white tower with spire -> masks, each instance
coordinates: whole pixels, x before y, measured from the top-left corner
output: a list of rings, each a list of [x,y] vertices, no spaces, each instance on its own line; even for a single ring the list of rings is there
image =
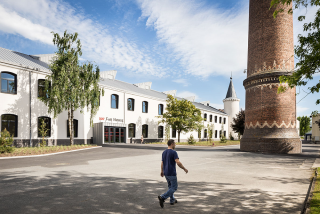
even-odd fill
[[[228,115],[228,126],[231,133],[234,138],[236,139],[238,138],[238,134],[232,131],[231,125],[234,117],[239,113],[239,105],[240,99],[237,98],[235,90],[233,85],[232,78],[231,76],[229,87],[226,96],[227,97],[223,100],[224,104],[224,110]],[[227,136],[229,136],[229,133],[227,133]]]

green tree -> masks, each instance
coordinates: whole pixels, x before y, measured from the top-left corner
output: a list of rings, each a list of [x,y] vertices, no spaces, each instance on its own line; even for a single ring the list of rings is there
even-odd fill
[[[0,134],[0,153],[11,153],[13,150],[12,143],[13,145],[13,138],[10,134],[5,128]]]
[[[233,118],[233,121],[231,125],[232,130],[237,133],[241,135],[243,135],[245,127],[245,111],[241,109],[237,115],[236,113],[236,117]]]
[[[49,67],[52,73],[46,77],[45,86],[45,91],[47,92],[47,96],[40,97],[38,98],[48,106],[48,112],[53,113],[55,118],[63,111],[67,110],[68,114],[68,118],[70,138],[70,145],[73,145],[74,131],[73,122],[75,110],[80,109],[81,113],[85,107],[90,111],[90,125],[92,125],[93,118],[98,111],[100,95],[104,95],[104,90],[99,88],[100,71],[98,67],[90,63],[79,65],[79,58],[82,54],[80,41],[77,33],[70,34],[65,31],[63,36],[53,32],[53,42],[57,47],[56,55]]]
[[[311,119],[307,116],[301,116],[303,117],[298,117],[297,119],[300,123],[300,136],[304,136],[305,134],[311,130],[310,125],[310,123]]]
[[[165,127],[165,143],[167,143],[170,138],[170,125],[166,124]]]
[[[178,134],[178,142],[180,142],[180,133],[183,132],[185,133],[194,130],[198,130],[199,127],[203,120],[201,116],[201,111],[194,106],[191,102],[184,99],[180,100],[176,99],[172,95],[168,95],[167,98],[166,112],[163,115],[155,117],[160,118],[159,124],[164,123],[169,124],[172,128],[177,130]]]
[[[294,70],[292,75],[286,76],[280,76],[280,83],[287,83],[290,88],[297,86],[305,86],[308,82],[308,81],[313,79],[314,74],[319,73],[320,63],[320,53],[319,49],[320,45],[320,9],[318,9],[313,22],[308,23],[304,23],[304,32],[307,32],[307,37],[300,34],[298,36],[298,44],[295,48],[295,54],[299,61],[296,65],[296,69]],[[311,6],[320,6],[320,0],[272,0],[271,3],[270,8],[276,8],[273,14],[276,19],[277,13],[285,12],[292,14],[294,9],[297,9],[303,7],[307,8]],[[320,87],[320,81],[315,85],[308,88],[309,91],[307,95],[315,92],[319,93]],[[291,5],[293,2],[293,8],[291,8],[287,11],[285,11],[281,5]],[[278,93],[286,91],[286,87],[280,86],[278,89]],[[298,19],[300,21],[305,21],[305,16],[299,16]],[[316,104],[320,104],[320,99],[316,99]]]
[[[39,146],[44,147],[46,144],[45,138],[46,138],[48,130],[50,130],[45,126],[47,126],[43,118],[41,118],[41,123],[39,129],[39,133],[42,138],[42,144],[41,142]]]
[[[211,126],[208,122],[207,126],[208,134],[207,133],[208,138],[207,136],[207,141],[211,142],[212,140],[214,128],[214,124],[211,124]]]

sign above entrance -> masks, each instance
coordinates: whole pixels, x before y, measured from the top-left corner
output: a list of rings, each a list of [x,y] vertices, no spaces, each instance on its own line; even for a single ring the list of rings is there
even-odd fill
[[[110,122],[122,122],[123,124],[124,120],[123,119],[113,118],[103,117],[99,117],[100,122],[101,121]]]

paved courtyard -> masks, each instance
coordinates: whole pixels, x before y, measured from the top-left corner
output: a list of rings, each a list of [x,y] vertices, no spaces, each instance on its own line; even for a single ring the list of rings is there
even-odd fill
[[[164,178],[160,177],[160,167],[161,153],[167,147],[160,145],[109,145],[104,147],[76,152],[40,157],[9,159],[0,159],[0,207],[1,213],[126,213],[273,213],[300,213],[305,196],[310,182],[311,168],[319,154],[320,145],[303,145],[303,154],[297,155],[281,155],[261,154],[241,152],[238,146],[214,147],[198,147],[176,146],[181,161],[189,171],[188,175],[177,167],[179,187],[175,195],[179,203],[173,206],[166,202],[163,210],[160,207],[156,196],[166,191],[166,183]]]

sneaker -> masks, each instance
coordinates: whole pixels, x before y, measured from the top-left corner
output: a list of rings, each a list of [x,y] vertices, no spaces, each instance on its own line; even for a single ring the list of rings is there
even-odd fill
[[[158,197],[161,208],[165,207],[164,206],[164,199],[159,195]]]
[[[178,202],[176,199],[174,203],[171,203],[169,204],[174,205],[175,203],[179,203]]]

